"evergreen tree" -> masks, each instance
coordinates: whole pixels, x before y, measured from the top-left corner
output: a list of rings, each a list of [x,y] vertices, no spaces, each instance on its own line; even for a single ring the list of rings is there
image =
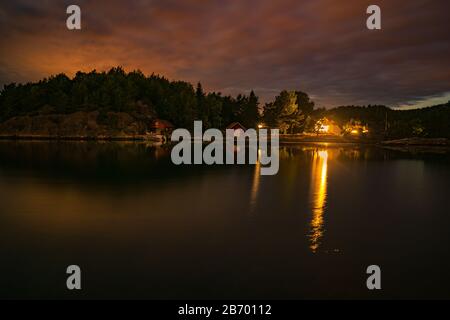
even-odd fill
[[[259,113],[258,107],[259,105],[258,98],[252,90],[249,96],[246,100],[246,102],[247,103],[243,104],[243,107],[241,115],[241,120],[240,122],[247,128],[256,128],[258,124],[260,116]]]

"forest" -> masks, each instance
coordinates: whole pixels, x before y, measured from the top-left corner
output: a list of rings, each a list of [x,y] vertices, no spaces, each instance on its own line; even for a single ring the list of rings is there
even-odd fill
[[[144,108],[152,117],[167,120],[173,123],[175,127],[192,128],[194,120],[202,120],[205,128],[225,128],[228,124],[237,121],[247,128],[256,128],[261,124],[267,127],[279,128],[282,133],[293,134],[307,132],[313,132],[317,121],[325,117],[333,121],[341,127],[350,121],[358,121],[368,126],[372,135],[383,139],[418,136],[423,137],[439,137],[450,138],[450,102],[440,105],[421,109],[407,110],[396,110],[380,105],[358,106],[342,106],[330,109],[316,108],[314,103],[307,94],[301,91],[283,91],[271,102],[261,105],[259,99],[253,91],[248,94],[240,94],[234,97],[216,92],[205,92],[199,82],[196,86],[184,81],[171,81],[162,76],[153,74],[146,76],[140,71],[125,72],[121,67],[115,67],[106,72],[77,72],[72,79],[64,74],[59,74],[33,83],[5,85],[0,94],[0,122],[19,116],[29,116],[47,114],[69,114],[79,111],[98,111],[98,122],[107,119],[106,113],[121,112],[136,115]]]

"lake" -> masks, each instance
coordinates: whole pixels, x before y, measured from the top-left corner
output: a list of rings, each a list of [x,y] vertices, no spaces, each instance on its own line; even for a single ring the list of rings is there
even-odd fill
[[[0,141],[0,298],[140,298],[167,299],[228,298],[232,299],[385,298],[450,298],[450,157],[449,153],[407,152],[371,146],[321,144],[280,146],[280,170],[276,176],[260,176],[259,165],[208,166],[174,166],[170,159],[170,148],[134,142],[92,142]],[[66,290],[66,268],[74,263],[82,269],[82,291]],[[368,290],[366,268],[373,263],[381,268],[381,290]]]

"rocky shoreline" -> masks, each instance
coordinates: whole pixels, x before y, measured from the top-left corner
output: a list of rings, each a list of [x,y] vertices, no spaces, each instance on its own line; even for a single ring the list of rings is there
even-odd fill
[[[155,139],[154,135],[150,134],[150,126],[153,120],[149,117],[135,117],[127,113],[121,112],[112,112],[102,113],[98,111],[85,112],[81,111],[70,114],[35,115],[31,116],[27,115],[23,116],[14,117],[0,124],[0,139],[54,140],[147,140]]]
[[[381,144],[387,146],[400,146],[398,145],[407,146],[437,146],[442,147],[449,146],[450,148],[450,140],[445,138],[419,138],[415,137],[413,138],[407,138],[393,140],[383,141],[382,140]]]
[[[155,136],[151,135],[141,135],[123,136],[117,135],[119,136],[58,136],[36,135],[4,135],[0,134],[0,140],[53,140],[76,141],[140,141],[151,140],[160,141]]]
[[[102,113],[98,111],[80,111],[70,114],[53,114],[47,115],[43,114],[19,116],[0,123],[0,139],[17,140],[77,140],[82,141],[87,140],[110,141],[162,141],[161,137],[151,131],[152,116],[148,113],[141,116],[133,115],[123,112],[112,112]],[[387,147],[405,146],[450,147],[450,140],[446,138],[419,138],[415,137],[392,140],[369,139],[365,137],[355,136],[321,135],[309,134],[284,134],[279,136],[280,142],[285,144],[294,143],[343,143],[366,144],[375,144]]]
[[[408,138],[395,140],[379,141],[356,139],[349,139],[338,137],[332,139],[328,138],[314,137],[303,138],[282,136],[284,137],[280,137],[280,143],[284,144],[307,143],[335,143],[339,144],[343,143],[358,144],[373,144],[380,145],[384,147],[395,147],[399,146],[408,147],[445,147],[450,148],[450,140],[445,138]],[[47,140],[78,141],[152,141],[159,142],[162,140],[157,136],[150,134],[120,135],[73,135],[49,135],[27,134],[0,134],[0,140]]]

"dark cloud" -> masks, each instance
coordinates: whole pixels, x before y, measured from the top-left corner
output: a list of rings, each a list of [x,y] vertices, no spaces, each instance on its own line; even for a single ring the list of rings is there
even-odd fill
[[[393,106],[421,105],[428,99],[448,99],[450,90],[450,40],[447,14],[450,8],[448,0],[424,0],[376,1],[382,10],[382,31],[370,31],[365,28],[366,9],[373,1],[353,0],[342,1],[328,0],[260,0],[240,1],[182,0],[76,1],[82,10],[82,31],[69,31],[65,28],[66,8],[72,1],[0,1],[0,83],[29,81],[60,72],[71,74],[78,70],[105,69],[119,64],[128,69],[140,69],[146,73],[159,73],[174,79],[202,82],[207,89],[233,94],[253,89],[265,100],[271,100],[281,89],[296,89],[308,92],[321,105],[358,104],[381,103]]]

